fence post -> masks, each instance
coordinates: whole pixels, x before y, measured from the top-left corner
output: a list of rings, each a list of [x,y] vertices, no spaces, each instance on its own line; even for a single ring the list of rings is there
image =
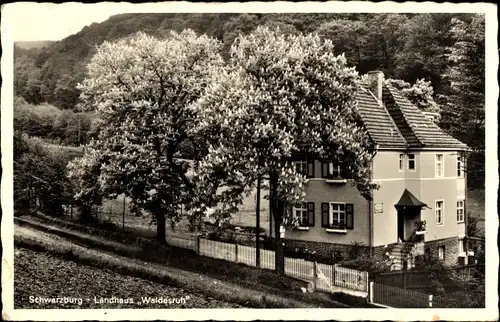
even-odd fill
[[[315,260],[313,263],[313,289],[315,292],[317,285],[317,263]]]
[[[235,263],[238,263],[238,244],[234,244],[235,246]]]
[[[200,255],[200,236],[201,235],[197,234],[195,236],[195,250],[197,255]]]
[[[333,268],[332,271],[332,284],[333,286],[337,286],[336,283],[336,267],[337,267],[335,263],[332,268]]]
[[[367,291],[366,289],[367,292],[371,291],[369,289],[370,286],[369,275],[368,271],[363,272],[365,273],[365,279],[367,287]]]
[[[374,286],[374,282],[372,281],[370,281],[369,284],[369,302],[372,303],[373,303],[373,296],[374,294],[373,290]]]
[[[432,307],[432,303],[433,295],[431,295],[433,294],[429,295],[429,307]]]

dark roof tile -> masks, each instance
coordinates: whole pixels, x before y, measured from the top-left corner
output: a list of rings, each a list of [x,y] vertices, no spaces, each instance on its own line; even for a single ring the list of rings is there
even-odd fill
[[[362,85],[359,89],[357,95],[357,106],[358,112],[365,126],[372,141],[381,147],[398,148],[406,148],[406,142],[395,123],[394,123],[385,107],[375,98],[371,92]]]
[[[404,97],[399,91],[390,85],[384,85],[383,92],[383,100],[386,108],[410,147],[452,148],[459,149],[467,149],[466,145],[446,133],[441,129],[432,121],[423,114],[421,110]]]

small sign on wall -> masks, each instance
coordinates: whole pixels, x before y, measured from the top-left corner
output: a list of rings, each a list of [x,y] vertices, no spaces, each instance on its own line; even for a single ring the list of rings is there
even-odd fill
[[[284,226],[280,226],[280,238],[284,238],[285,236],[285,228]]]
[[[375,203],[374,206],[374,213],[383,213],[383,203]]]

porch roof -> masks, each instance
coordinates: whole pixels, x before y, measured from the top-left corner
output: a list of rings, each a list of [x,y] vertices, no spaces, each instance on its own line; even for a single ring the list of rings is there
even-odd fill
[[[399,207],[427,207],[427,205],[414,196],[408,189],[405,189],[400,199],[396,205],[394,206]]]

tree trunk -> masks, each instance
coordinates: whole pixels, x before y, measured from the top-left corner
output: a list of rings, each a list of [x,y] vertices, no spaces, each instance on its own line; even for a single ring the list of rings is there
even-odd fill
[[[164,244],[166,244],[166,222],[165,215],[162,213],[156,215],[157,223],[157,230],[156,239],[159,243]]]
[[[280,237],[280,233],[281,221],[279,223],[274,216],[275,222],[275,228],[274,226],[275,232],[275,271],[281,275],[284,275],[285,272],[284,267],[284,243],[281,239]]]
[[[282,203],[277,198],[276,190],[277,186],[277,179],[276,175],[272,174],[270,176],[270,199],[271,211],[273,218],[274,222],[275,240],[275,270],[279,275],[284,275],[285,271],[284,266],[284,244],[280,237],[280,228],[282,223],[284,207],[283,208]]]

